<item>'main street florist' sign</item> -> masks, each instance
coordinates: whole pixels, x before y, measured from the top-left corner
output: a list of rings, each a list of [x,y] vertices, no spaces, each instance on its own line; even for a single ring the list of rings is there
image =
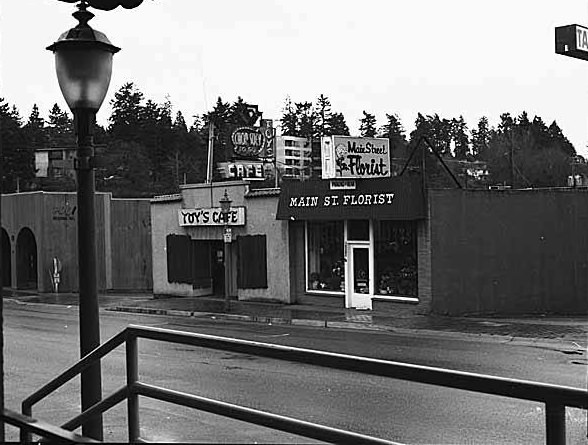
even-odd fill
[[[224,225],[237,226],[241,226],[245,225],[245,207],[231,207],[228,216],[228,220],[226,223],[222,214],[220,206],[216,208],[184,209],[178,210],[179,226],[220,226]]]
[[[322,179],[347,178],[381,178],[390,177],[390,152],[388,139],[382,138],[369,138],[342,136],[322,137],[321,145],[322,165]]]

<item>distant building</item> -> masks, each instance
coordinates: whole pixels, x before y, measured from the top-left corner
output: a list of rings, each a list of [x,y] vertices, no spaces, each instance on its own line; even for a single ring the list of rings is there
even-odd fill
[[[75,172],[73,168],[73,160],[76,154],[76,147],[53,147],[49,148],[37,149],[35,152],[35,160],[36,178],[49,178],[53,179],[57,178],[66,177],[75,178]]]
[[[307,138],[292,136],[278,136],[276,139],[276,155],[277,167],[283,177],[299,179],[306,179],[310,177],[312,172],[312,151],[310,142]]]

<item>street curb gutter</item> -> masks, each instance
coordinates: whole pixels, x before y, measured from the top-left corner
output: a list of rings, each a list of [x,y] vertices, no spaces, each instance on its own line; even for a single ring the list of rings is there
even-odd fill
[[[422,329],[400,328],[385,325],[357,322],[330,321],[325,319],[316,320],[312,319],[292,319],[280,317],[273,317],[237,314],[230,314],[153,308],[118,306],[103,308],[107,311],[134,313],[152,315],[200,318],[209,318],[215,320],[221,320],[254,322],[263,324],[288,325],[306,327],[345,329],[360,330],[376,332],[384,332],[408,335],[415,335],[450,338],[473,341],[485,341],[516,345],[552,348],[556,347],[560,351],[565,345],[565,349],[580,349],[584,348],[572,340],[563,338],[555,339],[549,339],[529,337],[519,337],[481,333],[471,333]]]
[[[335,328],[355,329],[385,331],[397,330],[388,326],[357,322],[330,321],[325,319],[294,319],[279,317],[273,317],[252,315],[234,314],[191,311],[154,308],[117,306],[104,309],[108,311],[136,313],[142,314],[167,316],[202,317],[209,317],[213,319],[220,319],[238,321],[248,321],[266,324],[276,324],[312,327]],[[420,332],[426,332],[423,330],[413,330]],[[432,333],[437,331],[428,331]]]

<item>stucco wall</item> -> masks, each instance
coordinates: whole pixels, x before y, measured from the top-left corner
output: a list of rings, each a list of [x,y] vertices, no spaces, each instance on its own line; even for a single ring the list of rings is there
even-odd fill
[[[59,288],[59,292],[74,292],[78,290],[77,205],[76,193],[33,192],[6,195],[2,195],[2,226],[7,232],[11,241],[11,249],[12,287],[16,287],[17,266],[15,248],[19,231],[27,226],[33,232],[37,246],[37,289],[41,292],[53,292],[51,274],[53,267],[53,257],[58,258],[62,267]],[[149,221],[149,202],[144,200],[142,206],[133,200],[116,200],[116,204],[112,206],[111,195],[107,193],[96,193],[95,198],[97,272],[97,287],[99,291],[113,289],[113,276],[117,285],[119,275],[125,275],[124,284],[119,289],[143,290],[148,288],[144,276],[150,281],[151,277],[150,265],[151,247],[142,245],[150,242]],[[148,271],[140,273],[143,269],[143,264],[138,266],[135,261],[122,260],[126,257],[132,257],[140,252],[147,261]],[[133,226],[138,230],[132,237],[119,232],[118,228]],[[146,218],[147,226],[138,220],[132,221],[140,215]]]
[[[588,196],[588,189],[540,189],[536,190],[491,191],[430,190],[432,302],[434,312],[452,314],[475,313],[585,313],[588,309]]]
[[[19,284],[17,281],[16,248],[19,233],[23,228],[27,228],[31,230],[35,238],[37,245],[37,251],[38,253],[43,243],[42,222],[44,218],[44,211],[41,194],[37,193],[23,193],[19,194],[2,195],[2,201],[1,224],[3,229],[7,232],[10,242],[11,252],[11,269],[12,275],[11,279],[12,287],[16,288]],[[37,271],[39,277],[43,267],[41,255],[37,254]],[[41,287],[43,283],[40,277],[37,284]]]
[[[60,275],[59,292],[71,292],[78,289],[77,213],[77,198],[75,193],[61,193],[59,194],[47,194],[43,196],[44,209],[43,239],[43,243],[38,250],[44,268],[39,270],[41,275],[42,283],[41,291],[52,292],[51,273],[53,266],[52,262],[54,257],[58,258],[62,268]]]
[[[287,303],[292,303],[292,295],[290,291],[290,271],[289,254],[288,221],[276,220],[276,215],[278,200],[278,196],[246,198],[247,212],[247,226],[246,235],[266,235],[267,246],[267,273],[268,289],[239,289],[239,298],[244,300],[256,298],[277,300]]]
[[[151,241],[152,249],[153,293],[156,295],[167,295],[192,296],[192,286],[187,284],[173,283],[168,282],[167,267],[167,260],[166,237],[169,234],[185,234],[185,231],[179,226],[177,216],[177,211],[182,207],[179,199],[171,201],[159,201],[151,203]]]

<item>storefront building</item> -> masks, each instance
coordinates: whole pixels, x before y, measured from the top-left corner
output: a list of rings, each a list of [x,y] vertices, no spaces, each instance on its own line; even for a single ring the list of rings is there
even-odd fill
[[[340,139],[329,142],[338,149],[323,152],[323,179],[283,181],[280,188],[252,189],[250,179],[182,186],[180,194],[153,198],[151,206],[154,294],[223,297],[226,288],[232,299],[357,308],[402,316],[434,313],[443,315],[556,313],[561,314],[586,314],[588,304],[588,188],[501,190],[449,188],[428,188],[422,173],[411,171],[395,176],[387,169],[386,146],[377,146],[378,142],[349,138],[343,150]],[[230,219],[222,220],[220,202],[226,192],[231,201]]]
[[[437,189],[423,190],[420,175],[356,182],[355,189],[334,190],[330,181],[284,182],[281,189],[251,190],[246,182],[183,186],[181,194],[155,198],[152,202],[153,287],[156,294],[192,296],[223,295],[223,225],[198,226],[194,215],[192,225],[180,225],[180,212],[196,215],[196,209],[216,209],[225,189],[233,201],[232,207],[243,207],[246,218],[243,225],[233,225],[230,253],[233,274],[230,285],[231,297],[246,300],[363,308],[400,315],[433,313],[451,315],[474,314],[526,314],[537,313],[584,314],[588,312],[588,189],[483,190]]]
[[[353,175],[349,172],[334,178],[304,181],[284,181],[279,189],[251,189],[247,180],[182,186],[180,194],[156,197],[152,200],[154,294],[193,296],[223,296],[225,289],[225,268],[229,269],[227,290],[231,298],[333,306],[363,309],[390,309],[395,311],[430,312],[430,253],[425,192],[419,176],[390,177],[387,167],[387,145],[375,156],[362,156],[363,162],[371,165],[371,173]],[[225,191],[231,200],[230,238],[227,259],[224,247],[225,222],[221,218],[220,202]],[[352,169],[359,170],[359,156],[354,154]],[[352,138],[354,143],[364,143],[366,139]]]
[[[223,297],[225,290],[232,299],[292,303],[288,257],[288,222],[276,220],[276,212],[279,189],[250,190],[248,181],[228,181],[211,184],[198,184],[181,186],[181,194],[155,197],[151,203],[153,262],[153,289],[155,295],[198,296],[210,296]],[[220,203],[226,193],[231,201],[228,221],[223,219]],[[224,283],[226,275],[229,283]]]
[[[323,296],[322,303],[361,309],[372,309],[375,302],[406,303],[415,305],[428,298],[421,294],[425,286],[419,285],[427,275],[424,267],[427,263],[422,247],[426,240],[426,218],[425,199],[422,183],[418,178],[396,177],[392,178],[358,180],[324,180],[283,183],[276,218],[289,221],[291,243],[290,262],[302,266],[293,270],[299,292],[297,300],[312,302]]]

